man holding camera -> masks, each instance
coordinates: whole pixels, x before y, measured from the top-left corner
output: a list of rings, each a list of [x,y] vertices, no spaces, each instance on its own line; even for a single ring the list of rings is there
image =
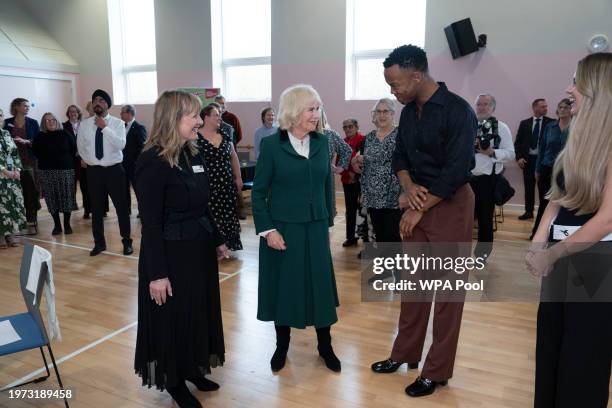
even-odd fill
[[[478,242],[474,251],[474,256],[487,258],[491,254],[493,239],[493,220],[495,207],[494,198],[494,190],[497,177],[503,170],[503,163],[514,159],[515,153],[510,129],[505,123],[497,120],[493,115],[496,105],[496,99],[491,94],[479,94],[476,100],[476,111],[478,122],[478,129],[475,141],[475,166],[472,170],[472,176],[470,184],[475,195],[475,213],[478,224]]]

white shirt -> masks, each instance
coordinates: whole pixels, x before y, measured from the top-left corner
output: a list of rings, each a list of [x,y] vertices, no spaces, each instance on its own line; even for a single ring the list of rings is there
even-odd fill
[[[503,170],[503,162],[514,160],[515,156],[515,152],[511,133],[508,125],[503,122],[498,120],[498,133],[500,137],[500,144],[498,149],[494,149],[495,153],[493,158],[481,153],[475,153],[475,166],[471,173],[475,176],[486,175],[491,175],[495,164],[495,173],[498,174]]]
[[[135,120],[135,118],[133,119],[125,125],[125,131],[126,135],[128,134],[131,128],[131,127]]]
[[[102,159],[98,160],[95,155],[95,138],[97,127],[95,123],[95,116],[82,121],[79,130],[79,134],[77,140],[77,147],[79,155],[87,165],[95,165],[107,167],[123,162],[123,156],[122,151],[126,143],[126,135],[124,122],[120,119],[107,114],[105,118],[107,125],[102,131],[103,135],[103,155]]]
[[[308,158],[309,156],[309,152],[310,136],[306,135],[303,139],[299,139],[294,136],[288,131],[289,140],[292,146],[297,153],[301,156]]]
[[[532,134],[537,122],[535,121],[539,119],[540,129],[539,128],[538,141],[538,146],[539,144],[540,137],[543,133],[543,128],[544,124],[543,117],[533,117],[532,126]],[[529,154],[532,155],[538,155],[539,151],[537,145],[535,149],[529,149]]]

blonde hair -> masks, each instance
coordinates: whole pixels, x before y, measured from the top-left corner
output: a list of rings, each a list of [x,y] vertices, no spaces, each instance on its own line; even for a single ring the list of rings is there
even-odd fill
[[[56,123],[56,127],[55,130],[61,130],[60,125],[60,123],[57,118],[54,114],[50,112],[45,112],[41,118],[40,129],[41,132],[45,132],[45,133],[49,131],[47,128],[45,120],[46,116],[52,116]]]
[[[297,125],[300,116],[308,106],[311,103],[315,102],[320,105],[322,104],[320,96],[317,92],[311,85],[297,84],[285,89],[280,95],[278,115],[278,121],[281,129],[287,130]]]
[[[154,113],[153,124],[150,137],[145,145],[144,150],[156,147],[160,148],[159,156],[169,163],[171,167],[177,166],[181,149],[184,143],[179,133],[179,123],[184,116],[192,114],[199,114],[201,106],[199,99],[188,92],[177,90],[170,91],[164,91],[158,98],[154,107]],[[186,144],[193,156],[197,153],[197,149],[193,141],[187,141]]]
[[[578,210],[578,215],[596,212],[601,205],[607,176],[607,169],[612,153],[612,75],[612,53],[599,53],[587,56],[578,63],[575,81],[577,90],[582,96],[582,102],[578,113],[570,127],[570,133],[565,147],[556,159],[553,170],[553,180],[550,199],[571,210]],[[564,189],[556,181],[560,173],[564,174]]]

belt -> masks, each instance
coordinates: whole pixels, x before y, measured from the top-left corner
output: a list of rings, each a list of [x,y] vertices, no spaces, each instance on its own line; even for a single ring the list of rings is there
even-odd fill
[[[569,226],[553,224],[552,227],[553,236],[553,240],[563,240],[575,233],[582,226]],[[612,241],[612,232],[601,239],[600,241]]]

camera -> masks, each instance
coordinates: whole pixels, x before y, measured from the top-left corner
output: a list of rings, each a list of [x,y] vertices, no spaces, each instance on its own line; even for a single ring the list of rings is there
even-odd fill
[[[500,137],[498,133],[498,123],[496,118],[491,117],[478,123],[477,133],[475,143],[475,150],[478,151],[478,147],[481,150],[485,150],[491,147],[491,143],[496,149],[499,145],[500,141]]]

